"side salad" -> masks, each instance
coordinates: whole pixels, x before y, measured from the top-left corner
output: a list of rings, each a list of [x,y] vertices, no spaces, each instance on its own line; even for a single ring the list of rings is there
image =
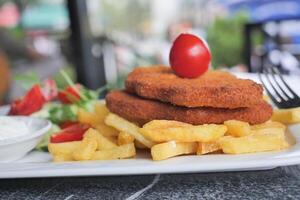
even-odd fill
[[[84,133],[89,127],[89,125],[80,123],[78,121],[77,113],[79,109],[83,109],[87,111],[93,111],[95,104],[98,100],[99,96],[106,88],[106,86],[97,90],[90,90],[78,83],[75,84],[65,72],[61,70],[61,74],[68,85],[63,88],[58,88],[56,82],[52,79],[48,79],[44,81],[34,83],[24,96],[13,101],[10,105],[10,110],[8,115],[22,115],[43,118],[50,120],[53,124],[52,128],[39,144],[37,145],[36,150],[48,151],[47,145],[50,141],[55,143],[71,141],[81,140]]]

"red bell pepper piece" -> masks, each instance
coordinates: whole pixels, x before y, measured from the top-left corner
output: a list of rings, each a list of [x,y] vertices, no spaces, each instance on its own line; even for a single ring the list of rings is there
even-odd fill
[[[84,133],[90,128],[90,126],[86,124],[76,124],[74,125],[64,129],[57,133],[52,135],[50,139],[50,142],[53,143],[58,143],[74,141],[81,141],[83,138]]]
[[[73,103],[80,100],[80,93],[79,95],[80,86],[81,85],[77,84],[74,86],[67,86],[64,90],[59,92],[58,95],[58,99],[63,103],[68,104]]]
[[[40,110],[46,101],[46,100],[39,85],[37,85],[37,84],[33,86],[24,97],[16,100],[11,103],[11,108],[9,114],[10,115],[29,115],[35,112]]]

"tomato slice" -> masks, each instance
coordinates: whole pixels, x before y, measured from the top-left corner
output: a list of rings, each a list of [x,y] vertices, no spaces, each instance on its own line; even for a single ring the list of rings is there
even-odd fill
[[[80,124],[79,123],[78,121],[66,121],[61,123],[60,122],[59,126],[61,129],[65,129],[76,124]]]
[[[43,86],[42,91],[44,96],[46,100],[46,101],[50,101],[57,97],[58,93],[57,87],[55,81],[52,79],[45,79],[47,80],[43,81]]]
[[[64,89],[64,90],[59,92],[58,95],[58,99],[63,103],[68,104],[73,103],[80,100],[80,93],[79,95],[80,86],[81,85],[77,84],[74,86],[69,86]]]
[[[73,125],[68,127],[55,134],[51,135],[50,142],[53,143],[58,143],[74,141],[81,141],[85,132],[90,128],[90,126],[86,124],[75,124]]]
[[[26,116],[31,114],[37,111],[39,111],[46,102],[46,100],[39,85],[34,85],[23,98],[19,99],[16,100],[11,103],[11,108],[9,112],[9,115],[24,115]]]

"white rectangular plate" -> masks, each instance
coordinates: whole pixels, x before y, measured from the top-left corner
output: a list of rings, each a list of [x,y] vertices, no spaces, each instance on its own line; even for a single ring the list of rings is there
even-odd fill
[[[284,166],[300,164],[300,125],[289,126],[290,131],[294,136],[297,142],[294,146],[287,150],[282,151],[239,155],[222,155],[184,156],[172,158],[164,161],[152,161],[149,152],[139,152],[136,158],[132,159],[105,161],[72,162],[56,163],[51,162],[51,158],[48,153],[32,152],[22,159],[16,162],[10,163],[0,163],[0,178],[21,178],[44,177],[79,176],[97,176],[120,175],[156,174],[159,173],[193,173],[214,172],[235,171],[258,170],[274,168],[280,166]],[[239,77],[248,78],[256,80],[257,76],[246,74],[237,74]],[[7,112],[8,107],[0,109],[0,115]],[[290,83],[296,83],[296,79],[289,78]],[[293,88],[299,93],[300,88]],[[299,84],[290,84],[294,86]]]
[[[164,161],[152,161],[149,152],[140,152],[136,158],[132,159],[105,161],[70,162],[58,163],[51,162],[51,158],[48,153],[32,152],[21,160],[11,163],[0,163],[0,178],[21,178],[44,177],[77,176],[97,176],[120,175],[156,174],[157,173],[190,173],[213,172],[236,171],[255,170],[268,169],[281,166],[300,164],[300,125],[296,126],[291,126],[290,129],[295,137],[297,142],[294,146],[287,150],[282,151],[239,155],[221,155],[184,156],[172,158]]]

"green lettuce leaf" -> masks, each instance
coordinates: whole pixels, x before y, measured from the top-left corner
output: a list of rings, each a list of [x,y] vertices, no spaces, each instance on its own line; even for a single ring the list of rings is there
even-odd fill
[[[47,152],[48,150],[48,143],[50,142],[50,138],[52,134],[57,132],[61,130],[60,129],[59,126],[58,126],[54,124],[53,124],[51,128],[47,133],[36,147],[35,149],[39,151],[43,151]]]
[[[66,121],[77,121],[77,116],[78,106],[74,104],[68,105],[70,104],[58,104],[58,105],[54,107],[49,110],[49,115],[48,119],[54,123],[57,124],[59,124]]]

